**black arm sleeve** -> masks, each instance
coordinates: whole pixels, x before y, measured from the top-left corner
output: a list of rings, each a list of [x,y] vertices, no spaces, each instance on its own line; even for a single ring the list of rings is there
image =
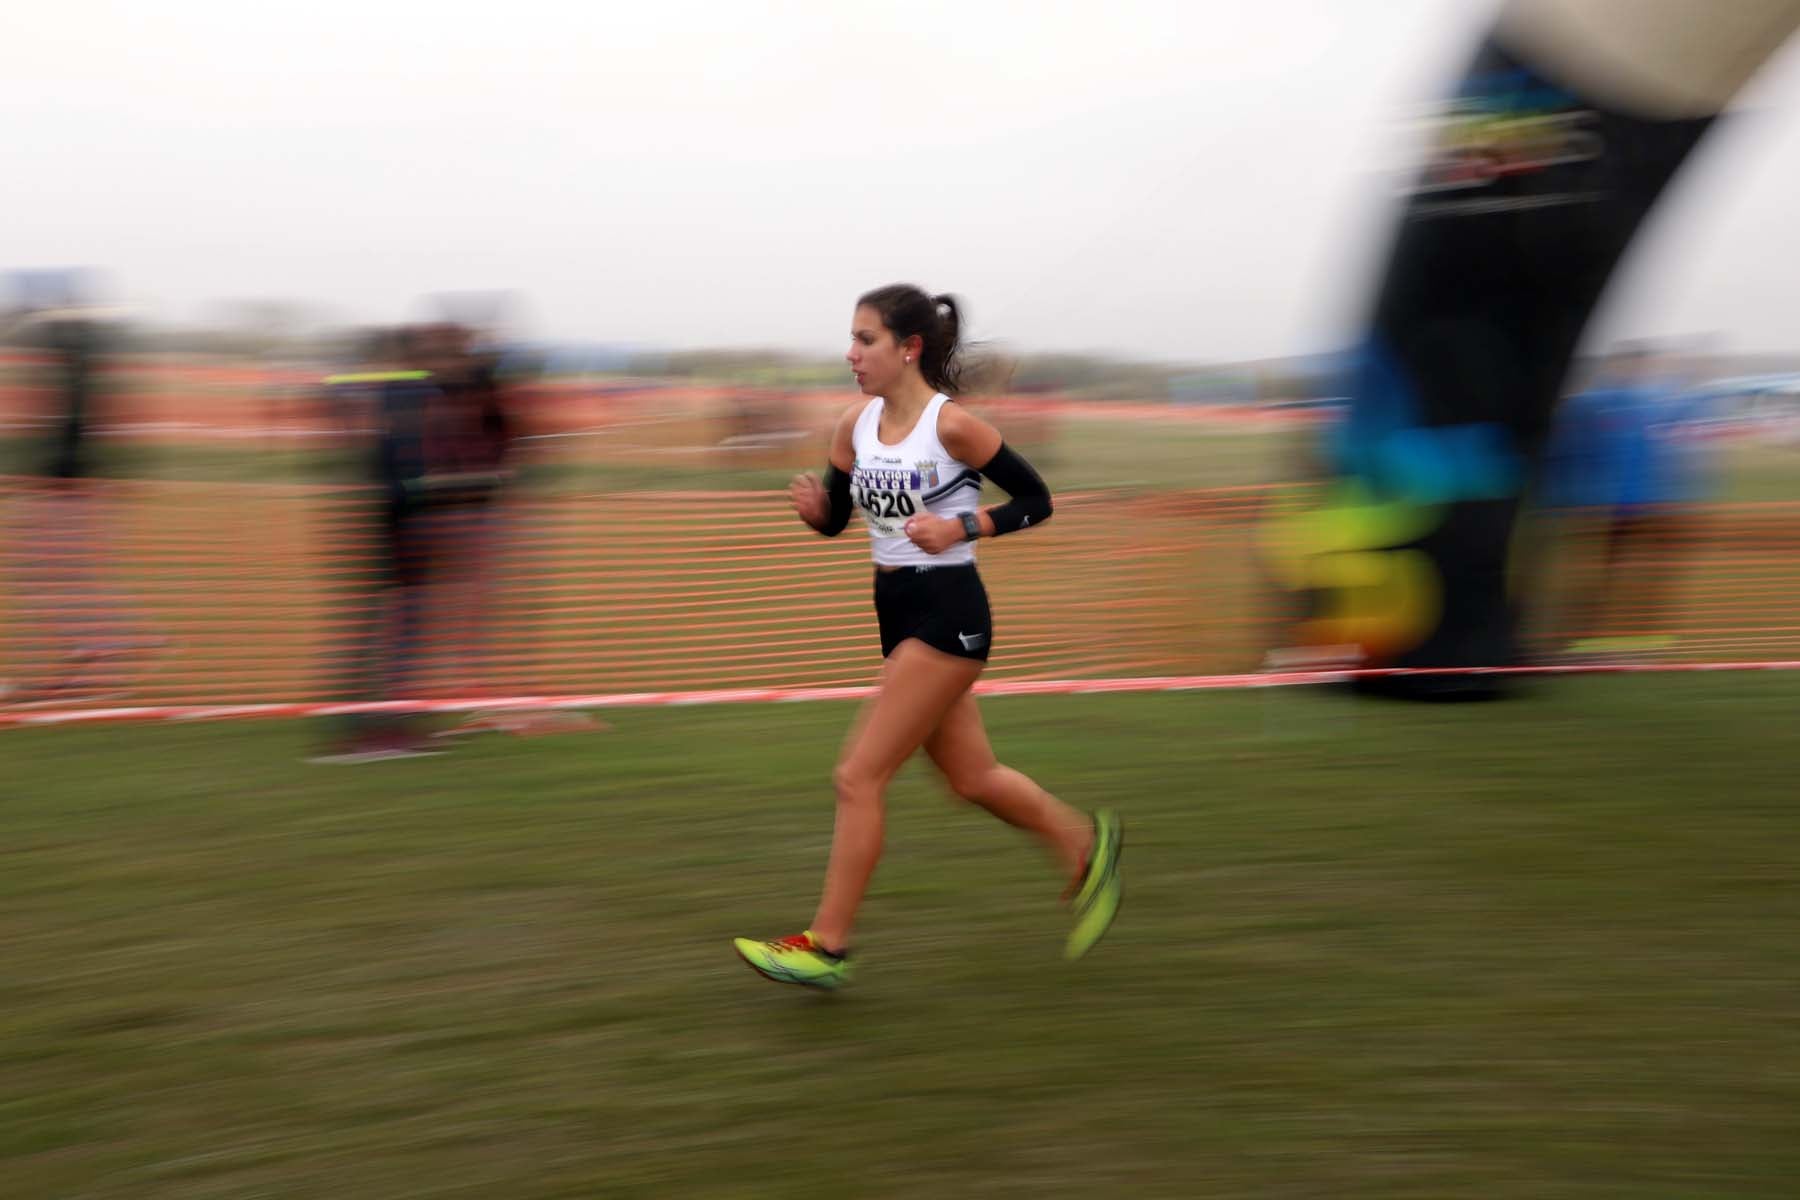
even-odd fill
[[[828,537],[836,537],[846,526],[852,513],[849,475],[828,464],[824,476],[824,484],[830,504],[824,525],[817,531]]]
[[[981,473],[1009,494],[1010,500],[988,512],[998,536],[1047,521],[1053,513],[1051,494],[1045,481],[1025,459],[1003,442],[990,462],[980,468]]]

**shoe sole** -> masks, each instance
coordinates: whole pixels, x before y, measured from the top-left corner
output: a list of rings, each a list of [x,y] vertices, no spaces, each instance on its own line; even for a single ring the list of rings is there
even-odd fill
[[[1073,962],[1082,958],[1103,940],[1112,926],[1122,905],[1123,891],[1122,871],[1121,867],[1124,842],[1124,823],[1115,816],[1114,841],[1109,872],[1113,877],[1109,911],[1097,934],[1077,951],[1065,944],[1065,960]],[[1092,903],[1099,903],[1108,894],[1104,890],[1094,898],[1088,911],[1092,913]],[[1084,912],[1078,920],[1085,920],[1088,914]]]
[[[825,983],[792,978],[782,979],[770,974],[756,964],[734,946],[734,954],[758,977],[774,985],[801,987],[819,991],[834,992],[843,986],[844,981]]]

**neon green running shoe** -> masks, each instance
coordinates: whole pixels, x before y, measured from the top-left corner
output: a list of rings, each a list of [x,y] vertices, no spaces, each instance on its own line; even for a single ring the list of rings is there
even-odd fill
[[[760,941],[737,937],[733,942],[735,951],[751,968],[772,981],[826,989],[837,989],[850,981],[851,969],[848,955],[833,954],[821,947],[809,931],[772,941]]]
[[[1122,823],[1114,810],[1102,809],[1094,814],[1094,843],[1086,868],[1076,886],[1070,903],[1076,920],[1066,942],[1065,958],[1072,961],[1081,958],[1104,936],[1116,916],[1122,898],[1122,876],[1120,864],[1123,836]]]

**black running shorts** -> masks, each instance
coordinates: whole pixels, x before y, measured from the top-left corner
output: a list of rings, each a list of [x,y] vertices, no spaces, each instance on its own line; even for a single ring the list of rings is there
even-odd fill
[[[988,659],[992,638],[992,622],[986,591],[974,564],[919,568],[911,567],[875,572],[874,595],[884,659],[903,641],[912,638],[947,654],[983,662]]]

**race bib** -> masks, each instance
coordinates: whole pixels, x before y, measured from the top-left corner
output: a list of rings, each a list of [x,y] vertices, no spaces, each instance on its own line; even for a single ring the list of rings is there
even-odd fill
[[[904,523],[914,515],[925,511],[920,471],[895,468],[867,468],[859,465],[853,469],[851,479],[851,499],[864,515],[872,538],[905,537]]]

